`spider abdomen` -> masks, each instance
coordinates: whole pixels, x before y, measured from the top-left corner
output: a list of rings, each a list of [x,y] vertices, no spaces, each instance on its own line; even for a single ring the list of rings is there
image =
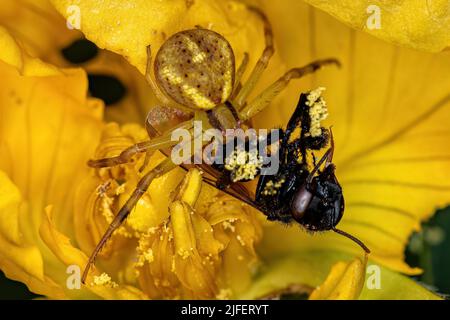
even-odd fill
[[[155,76],[158,84],[168,96],[181,105],[194,109],[209,110],[226,101],[229,97],[233,88],[235,68],[235,60],[233,51],[228,41],[221,35],[213,31],[205,29],[193,29],[176,33],[165,42],[156,55],[155,64]]]

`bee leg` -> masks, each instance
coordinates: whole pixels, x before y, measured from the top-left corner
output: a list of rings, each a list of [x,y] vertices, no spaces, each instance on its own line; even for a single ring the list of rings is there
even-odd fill
[[[155,168],[142,177],[133,193],[115,217],[104,234],[92,253],[84,270],[82,277],[82,282],[84,284],[89,273],[90,268],[94,263],[97,256],[116,229],[118,229],[134,207],[141,197],[147,190],[153,180],[161,176],[175,168],[176,166],[169,157],[161,163]]]
[[[317,159],[314,153],[311,153],[311,154],[313,161],[313,166],[316,167],[317,165]]]
[[[274,98],[278,95],[288,86],[289,82],[293,79],[297,79],[309,74],[313,73],[324,66],[333,64],[338,66],[340,65],[339,61],[333,58],[329,58],[331,59],[318,60],[308,64],[304,67],[296,68],[291,69],[261,93],[251,102],[238,112],[242,120],[247,120],[253,117],[260,112],[270,104]]]
[[[266,69],[269,62],[274,53],[273,34],[271,25],[266,15],[260,9],[255,7],[249,6],[249,10],[255,12],[262,20],[264,24],[265,48],[262,54],[254,68],[251,73],[248,79],[242,87],[235,93],[236,97],[233,102],[233,106],[234,104],[238,110],[244,106],[245,102],[257,83],[265,69]]]
[[[332,131],[332,127],[329,128],[330,136],[330,153],[326,162],[326,166],[332,164],[333,157],[335,145],[334,143],[334,139]]]
[[[319,161],[315,166],[307,178],[307,183],[311,183],[312,180],[315,174],[317,173],[324,162],[328,163],[328,162],[330,159],[330,154],[332,158],[333,150],[333,148],[329,148]]]

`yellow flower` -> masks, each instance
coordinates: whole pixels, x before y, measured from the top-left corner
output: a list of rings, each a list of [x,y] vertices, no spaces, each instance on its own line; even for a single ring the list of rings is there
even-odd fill
[[[59,14],[48,0],[4,0],[0,7],[0,19],[1,23],[25,49],[29,54],[55,66],[67,68],[76,67],[82,67],[90,76],[103,75],[115,78],[126,88],[126,92],[122,99],[105,109],[105,117],[110,121],[121,123],[127,123],[132,122],[141,124],[146,115],[149,106],[157,104],[157,100],[152,94],[141,74],[120,55],[107,50],[99,49],[96,55],[81,63],[72,64],[62,53],[63,50],[69,48],[80,39],[84,39],[84,35],[76,29],[70,29],[66,27],[66,19]],[[68,9],[64,11],[73,12]]]
[[[254,264],[257,260],[253,245],[261,238],[261,230],[254,211],[235,200],[220,195],[218,191],[207,185],[202,186],[200,172],[195,170],[190,172],[184,178],[185,172],[179,169],[165,175],[155,181],[140,201],[123,226],[119,228],[100,255],[97,265],[101,266],[122,283],[129,283],[140,287],[151,298],[214,298],[228,287],[236,278],[229,266],[235,267],[232,262],[237,256],[243,267]],[[126,202],[138,181],[138,170],[142,165],[144,157],[139,157],[136,162],[112,168],[98,170],[81,183],[74,202],[81,205],[75,206],[74,225],[77,240],[83,252],[91,252],[112,220],[116,211]],[[128,146],[145,138],[146,131],[135,125],[127,125],[120,129],[115,123],[105,126],[100,145],[95,154],[99,158],[116,154]],[[156,152],[151,159],[147,170],[153,169],[165,157]],[[240,281],[245,278],[245,269],[241,269]]]
[[[414,0],[408,1],[356,0],[327,1],[319,0],[306,0],[304,1],[328,13],[354,28],[365,31],[375,36],[388,41],[405,46],[426,51],[435,52],[443,51],[449,48],[450,42],[450,35],[448,31],[450,27],[450,7],[447,0],[436,0],[430,1]]]
[[[365,259],[360,260],[361,250],[347,239],[329,233],[311,236],[294,227],[288,228],[264,221],[261,214],[205,185],[200,185],[200,172],[177,169],[155,180],[125,223],[112,237],[98,259],[96,269],[79,290],[68,286],[67,266],[84,266],[91,252],[119,207],[125,202],[142,174],[138,171],[144,160],[142,155],[131,163],[108,169],[88,169],[86,159],[114,155],[135,142],[145,140],[145,132],[140,125],[106,123],[102,121],[103,106],[97,99],[86,98],[87,84],[85,70],[66,69],[52,43],[68,44],[80,35],[68,30],[46,1],[30,2],[5,1],[0,19],[0,69],[4,80],[0,92],[0,267],[8,277],[24,282],[34,292],[53,298],[96,298],[119,299],[158,298],[260,298],[296,285],[314,298],[438,298],[399,273],[418,274],[403,261],[403,249],[412,231],[420,229],[420,222],[432,215],[436,207],[448,204],[448,140],[449,100],[448,58],[443,54],[427,54],[393,46],[347,27],[326,14],[298,1],[257,1],[274,25],[277,52],[256,91],[260,91],[289,67],[302,65],[316,58],[336,56],[345,66],[340,70],[327,70],[295,83],[253,122],[256,126],[270,128],[287,122],[300,93],[321,86],[327,87],[326,97],[337,145],[335,154],[339,177],[346,197],[346,212],[340,227],[363,240],[373,251],[368,264],[380,269],[382,290],[371,290],[365,284]],[[252,66],[263,49],[262,23],[239,2],[198,0],[194,2],[181,0],[170,2],[136,0],[130,7],[117,0],[99,2],[86,0],[79,4],[82,33],[104,50],[102,61],[84,66],[88,72],[107,70],[119,78],[119,67],[123,67],[123,81],[133,93],[122,105],[121,112],[106,112],[109,119],[137,120],[156,99],[145,90],[146,45],[150,44],[155,51],[171,33],[198,25],[211,27],[229,39],[239,62],[247,50]],[[379,37],[438,52],[449,45],[444,33],[431,40],[428,26],[414,25],[407,41],[391,35],[398,32],[387,14],[386,28]],[[25,19],[19,25],[11,23],[18,11],[25,15],[31,12],[49,13],[64,32],[47,35],[42,22]],[[52,0],[52,4],[66,17],[72,1]],[[164,157],[154,152],[147,170],[156,166]],[[41,42],[34,45],[30,40],[31,29]],[[351,16],[344,15],[344,20],[355,27]],[[365,15],[357,10],[356,20]],[[108,64],[119,58],[113,68]]]
[[[357,258],[352,261],[347,263],[343,262],[339,262],[333,266],[327,278],[324,283],[313,291],[309,297],[310,300],[319,300],[328,299],[332,300],[353,299],[357,299],[359,296],[364,285],[364,277],[367,264],[367,255],[363,261]]]

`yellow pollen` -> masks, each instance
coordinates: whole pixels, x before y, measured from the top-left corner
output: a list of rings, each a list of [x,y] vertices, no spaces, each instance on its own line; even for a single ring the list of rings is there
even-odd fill
[[[137,249],[136,247],[138,261],[135,263],[135,267],[143,267],[146,263],[150,263],[154,261],[154,256],[153,251],[151,248],[151,241],[152,237],[151,237],[150,233],[146,234],[141,235],[139,239]]]
[[[264,189],[262,193],[264,195],[273,195],[277,194],[279,187],[280,189],[285,181],[285,179],[283,178],[274,183],[273,180],[268,181],[266,184]]]
[[[234,233],[235,231],[235,226],[234,226],[228,221],[224,221],[223,220],[222,225],[224,229],[225,230],[229,230]]]
[[[107,273],[103,273],[99,276],[94,276],[93,284],[92,282],[91,285],[94,286],[103,286],[107,287],[114,288],[118,287],[118,284],[111,280],[111,278]]]
[[[245,242],[244,241],[240,235],[237,235],[236,238],[241,245],[244,246],[245,246]]]
[[[116,195],[118,195],[122,194],[125,190],[126,183],[124,183],[120,185],[116,188],[115,194],[116,192]]]
[[[106,193],[109,189],[111,185],[111,181],[113,180],[109,180],[99,186],[96,191],[97,193],[100,197],[105,196]]]
[[[154,261],[154,259],[153,250],[150,248],[149,247],[146,251],[138,255],[138,261],[135,265],[137,266],[135,267],[143,267],[146,262],[150,263]]]
[[[189,258],[191,254],[190,253],[189,251],[184,249],[180,249],[179,251],[178,249],[178,255],[180,255],[183,260],[184,258],[184,260]]]
[[[155,234],[156,232],[159,228],[157,227],[150,227],[149,229],[148,227],[147,233],[151,234]]]
[[[233,182],[244,180],[250,180],[254,179],[258,172],[258,169],[262,168],[263,162],[262,157],[255,152],[249,152],[242,150],[235,151],[227,158],[225,167],[227,171],[232,171],[232,178]]]
[[[328,116],[328,112],[326,102],[323,97],[322,94],[325,89],[324,87],[320,87],[316,89],[311,91],[308,96],[306,104],[310,107],[309,111],[309,115],[311,120],[310,130],[309,132],[312,137],[316,137],[322,135],[321,121],[325,120]]]

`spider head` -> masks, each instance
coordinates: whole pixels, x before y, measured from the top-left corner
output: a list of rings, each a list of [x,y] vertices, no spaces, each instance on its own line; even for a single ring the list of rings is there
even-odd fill
[[[221,35],[213,31],[205,29],[193,29],[179,32],[170,37],[160,48],[155,59],[154,70],[157,83],[167,96],[183,106],[193,109],[210,110],[226,101],[230,96],[233,90],[235,71],[235,59],[233,51],[228,41]]]

